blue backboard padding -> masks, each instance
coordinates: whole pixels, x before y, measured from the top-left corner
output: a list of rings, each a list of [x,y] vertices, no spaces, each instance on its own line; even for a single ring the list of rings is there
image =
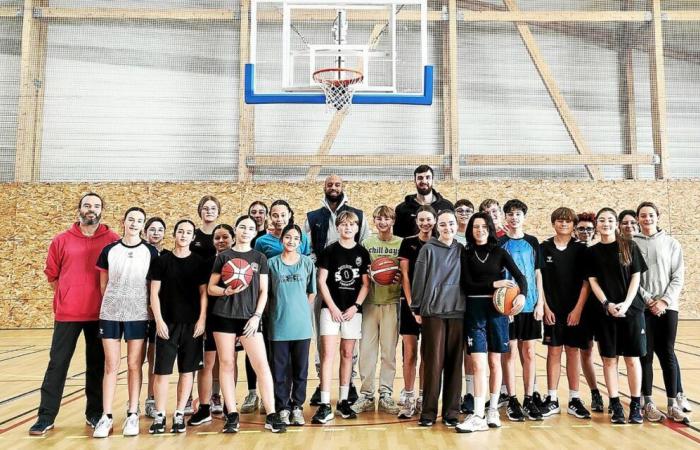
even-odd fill
[[[253,85],[254,73],[254,64],[245,64],[245,103],[251,104],[325,104],[325,96],[322,94],[284,93],[255,94]],[[433,66],[424,66],[424,82],[423,80],[424,91],[422,95],[410,94],[393,94],[379,93],[375,94],[367,93],[353,95],[352,104],[394,104],[417,105],[431,105],[433,97]]]

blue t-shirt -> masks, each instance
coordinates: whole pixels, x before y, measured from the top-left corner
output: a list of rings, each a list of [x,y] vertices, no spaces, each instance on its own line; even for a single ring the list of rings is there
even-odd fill
[[[265,234],[265,235],[258,237],[255,243],[254,249],[262,253],[269,259],[279,255],[283,252],[283,245],[279,238],[271,234]],[[298,248],[298,252],[303,255],[311,255],[311,247],[307,235],[302,232],[301,242]]]
[[[499,242],[500,246],[508,252],[515,263],[527,280],[528,290],[525,305],[522,312],[528,313],[533,312],[538,299],[538,291],[536,281],[536,270],[541,269],[542,265],[540,253],[540,247],[537,238],[531,235],[526,234],[521,238],[515,239],[506,235],[500,238]],[[513,280],[512,275],[506,270],[506,278]]]
[[[312,309],[308,301],[308,294],[316,292],[315,265],[309,256],[301,255],[300,261],[293,265],[286,265],[279,255],[268,260],[269,272],[270,300],[270,317],[271,341],[289,341],[309,339],[313,336],[311,317]]]

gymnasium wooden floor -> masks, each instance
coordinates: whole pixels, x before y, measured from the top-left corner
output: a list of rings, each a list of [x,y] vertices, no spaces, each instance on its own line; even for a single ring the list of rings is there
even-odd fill
[[[51,330],[0,330],[0,449],[49,448],[64,449],[87,448],[142,449],[195,447],[200,448],[234,445],[247,449],[264,449],[272,446],[303,450],[320,449],[377,448],[397,450],[410,449],[432,449],[487,445],[491,448],[633,448],[700,448],[700,373],[700,321],[685,321],[680,324],[677,352],[683,372],[683,385],[694,406],[696,419],[689,427],[675,424],[611,425],[607,414],[597,414],[589,421],[575,419],[565,413],[539,422],[509,423],[502,412],[503,425],[502,429],[466,435],[456,433],[439,424],[430,429],[419,428],[415,420],[399,422],[395,417],[383,414],[363,414],[357,420],[345,421],[339,418],[327,426],[308,425],[291,429],[284,435],[275,435],[262,429],[263,415],[242,415],[241,432],[236,435],[224,435],[219,432],[223,423],[219,418],[204,426],[189,428],[186,436],[168,434],[153,436],[146,434],[151,419],[141,419],[141,435],[131,438],[121,437],[122,417],[115,415],[115,434],[104,440],[91,439],[91,429],[84,425],[83,412],[84,406],[82,340],[77,350],[65,388],[63,404],[54,429],[44,437],[30,437],[26,430],[35,421],[39,397],[39,389],[47,361]],[[538,349],[538,384],[541,391],[545,388],[545,349],[541,345]],[[115,402],[115,412],[126,402],[126,379],[121,374]],[[656,370],[654,395],[658,405],[665,405],[661,374]],[[566,380],[562,377],[559,393],[562,399],[567,399]],[[590,400],[583,377],[581,391],[587,405]],[[240,402],[245,394],[244,384],[239,381],[238,397]],[[309,395],[317,384],[316,378],[309,381]],[[306,407],[305,412],[309,424],[313,408]],[[403,381],[396,379],[396,393],[400,390]],[[518,379],[518,392],[522,395],[522,382]],[[626,393],[626,383],[623,377],[621,385]],[[628,400],[626,396],[623,400],[627,411]],[[603,379],[598,366],[599,383]],[[173,397],[175,389],[173,385],[170,390]]]

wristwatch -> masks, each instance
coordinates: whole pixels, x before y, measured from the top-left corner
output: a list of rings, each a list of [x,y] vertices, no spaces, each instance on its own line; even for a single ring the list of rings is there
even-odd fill
[[[354,303],[354,305],[357,309],[357,312],[361,312],[362,310],[362,305],[358,303]]]

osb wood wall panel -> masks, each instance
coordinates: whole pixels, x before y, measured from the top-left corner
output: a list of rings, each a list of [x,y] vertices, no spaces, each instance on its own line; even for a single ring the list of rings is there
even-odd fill
[[[77,217],[77,201],[83,193],[93,190],[104,196],[106,203],[102,221],[120,233],[122,213],[130,206],[143,206],[149,216],[160,215],[168,224],[166,247],[173,245],[169,233],[174,222],[187,216],[197,223],[196,204],[203,194],[217,195],[222,204],[221,222],[232,224],[253,200],[260,199],[269,204],[278,197],[289,201],[295,210],[298,224],[303,222],[305,212],[319,207],[322,194],[322,182],[304,183],[184,183],[2,184],[0,192],[0,328],[31,328],[50,327],[52,323],[52,294],[43,274],[46,252],[52,237],[67,228]],[[686,264],[686,280],[682,303],[681,318],[700,318],[700,230],[692,219],[700,215],[700,182],[555,182],[551,181],[493,182],[437,182],[436,189],[449,199],[468,198],[477,205],[484,198],[491,197],[503,202],[510,198],[520,198],[530,206],[525,230],[541,239],[551,235],[549,216],[552,210],[563,205],[572,207],[577,211],[596,211],[605,205],[619,210],[634,207],[643,200],[654,200],[662,210],[661,224],[683,244]],[[380,204],[396,205],[409,193],[413,193],[413,184],[409,182],[348,182],[345,189],[351,203],[369,215]]]

